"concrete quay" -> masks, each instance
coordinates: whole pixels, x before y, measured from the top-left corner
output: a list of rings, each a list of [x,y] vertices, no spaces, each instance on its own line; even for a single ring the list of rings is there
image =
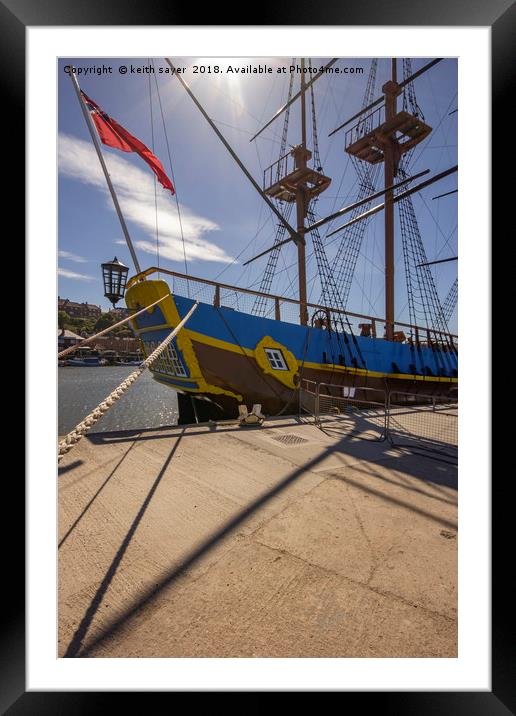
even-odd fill
[[[81,441],[59,464],[59,657],[457,657],[457,469],[452,460],[433,455],[415,454],[408,449],[350,434],[337,416],[324,422],[322,431],[307,418],[289,417],[267,420],[263,426],[242,428],[230,422],[126,432],[92,434]]]

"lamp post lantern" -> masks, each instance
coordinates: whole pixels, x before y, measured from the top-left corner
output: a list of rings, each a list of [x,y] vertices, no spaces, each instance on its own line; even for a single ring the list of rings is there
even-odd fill
[[[120,262],[115,255],[114,260],[102,264],[103,282],[104,283],[105,295],[110,301],[115,306],[118,301],[124,296],[129,268]]]

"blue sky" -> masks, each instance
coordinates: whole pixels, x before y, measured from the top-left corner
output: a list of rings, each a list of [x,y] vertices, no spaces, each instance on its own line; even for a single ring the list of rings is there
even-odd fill
[[[152,149],[151,108],[153,117],[154,151],[171,177],[166,141],[156,91],[155,77],[158,82],[182,220],[189,274],[249,287],[258,287],[266,257],[244,268],[241,263],[273,243],[277,220],[229,155],[174,76],[119,73],[120,65],[142,67],[149,64],[148,58],[118,59],[109,58],[79,59],[64,58],[58,62],[59,108],[59,295],[75,300],[88,301],[108,308],[101,281],[100,264],[116,256],[132,268],[130,257],[70,80],[63,67],[71,63],[86,70],[110,65],[112,74],[87,74],[78,78],[82,89],[127,129]],[[263,169],[277,159],[283,122],[280,118],[253,143],[248,140],[287,99],[289,74],[192,74],[193,64],[245,67],[251,65],[290,66],[291,58],[173,58],[174,64],[188,68],[184,78],[260,185]],[[328,133],[360,109],[370,65],[370,59],[340,59],[336,66],[365,68],[364,74],[348,73],[320,78],[314,85],[320,151],[325,175],[332,177],[332,184],[318,202],[317,215],[324,216],[355,200],[358,187],[356,173],[344,149],[344,131],[328,139]],[[414,151],[411,173],[427,169],[437,173],[457,163],[457,114],[448,114],[457,107],[457,63],[454,59],[442,61],[415,81],[417,100],[433,133]],[[157,263],[154,175],[138,156],[102,147],[143,269]],[[457,194],[433,201],[432,197],[457,188],[456,173],[412,197],[429,261],[457,255]],[[383,212],[370,221],[359,258],[348,306],[350,310],[383,316]],[[184,272],[183,244],[179,226],[176,200],[158,184],[156,194],[160,266]],[[273,292],[292,296],[295,285],[295,248],[290,244],[281,251]],[[401,242],[397,233],[396,262],[396,307],[398,320],[408,320]],[[443,300],[457,274],[456,261],[432,268],[439,296]],[[321,298],[314,257],[308,259],[309,292],[312,302]],[[291,110],[288,144],[299,143],[299,110],[297,102]],[[380,58],[374,98],[378,97],[390,71],[390,61]],[[335,255],[339,241],[333,237],[325,242],[330,262]],[[421,58],[412,60],[414,72],[429,60]],[[158,57],[154,61],[155,70],[166,64]],[[313,65],[324,64],[329,58],[318,58]],[[456,314],[450,325],[456,331]],[[309,242],[307,254],[313,253]]]

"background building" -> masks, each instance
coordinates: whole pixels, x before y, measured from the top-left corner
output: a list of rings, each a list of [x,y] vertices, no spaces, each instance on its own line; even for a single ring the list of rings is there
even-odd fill
[[[117,321],[121,320],[125,318],[135,312],[130,309],[125,307],[117,307],[109,310],[109,313],[115,317]]]
[[[58,330],[58,352],[78,343],[83,339],[81,336],[69,330],[61,329],[63,330]]]
[[[137,352],[141,350],[140,340],[138,338],[113,336],[106,335],[100,337],[90,344],[97,350],[101,351],[106,350],[113,350],[120,354]]]
[[[58,296],[58,310],[66,312],[70,317],[79,318],[99,318],[102,312],[101,307],[93,304],[73,302],[68,299],[65,299]]]

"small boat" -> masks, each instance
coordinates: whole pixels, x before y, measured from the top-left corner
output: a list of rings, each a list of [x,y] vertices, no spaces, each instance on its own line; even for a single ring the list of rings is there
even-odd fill
[[[100,364],[98,357],[89,357],[82,359],[69,359],[65,364],[69,366],[82,367],[98,367]]]
[[[114,365],[123,366],[139,366],[143,363],[143,359],[141,355],[137,353],[130,353],[126,356],[121,358],[116,361]]]
[[[97,351],[95,351],[86,346],[74,352],[73,356],[66,361],[66,365],[78,367],[97,367],[102,364],[100,362],[100,357]]]
[[[100,359],[100,365],[116,365],[119,357],[117,351],[113,350],[103,350],[100,354],[101,358]]]

